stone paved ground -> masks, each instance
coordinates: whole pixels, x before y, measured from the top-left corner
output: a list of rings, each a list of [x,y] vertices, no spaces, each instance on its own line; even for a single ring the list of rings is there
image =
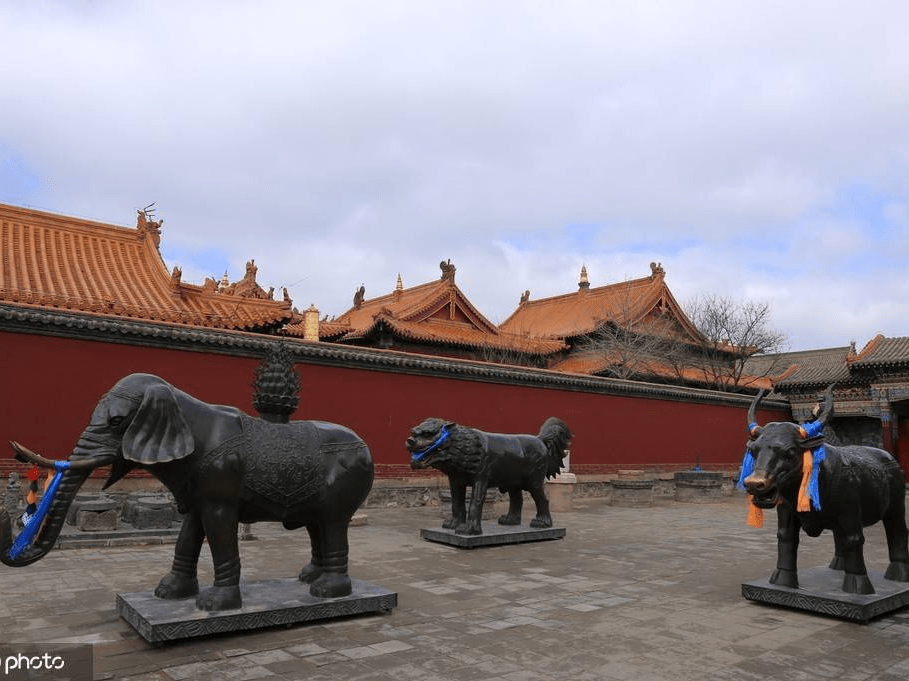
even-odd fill
[[[899,612],[862,625],[744,601],[740,583],[768,576],[776,560],[773,521],[759,531],[745,525],[745,499],[738,494],[716,504],[688,504],[664,500],[646,509],[617,508],[596,499],[577,500],[573,512],[556,514],[556,522],[568,529],[564,540],[475,550],[457,549],[420,540],[419,529],[440,524],[438,508],[368,509],[368,525],[351,528],[353,576],[398,592],[398,606],[392,613],[152,647],[115,613],[116,593],[151,590],[169,566],[173,546],[58,550],[35,565],[18,570],[0,568],[0,635],[4,642],[29,642],[50,647],[69,640],[94,643],[95,678],[143,681],[286,679],[385,681],[686,680],[901,680],[909,677],[909,611]],[[286,532],[273,525],[256,525],[257,540],[241,543],[244,580],[294,575],[306,558],[306,531]],[[832,538],[802,539],[801,566],[826,565],[832,554]],[[885,568],[886,548],[882,530],[871,527],[865,549],[869,566]],[[210,559],[203,553],[204,581],[210,581]]]

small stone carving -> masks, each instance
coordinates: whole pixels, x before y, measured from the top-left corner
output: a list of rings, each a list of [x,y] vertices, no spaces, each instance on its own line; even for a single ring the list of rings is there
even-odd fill
[[[17,472],[11,471],[7,479],[4,502],[4,505],[10,516],[15,516],[19,507],[21,499],[21,484],[19,480],[19,476]]]

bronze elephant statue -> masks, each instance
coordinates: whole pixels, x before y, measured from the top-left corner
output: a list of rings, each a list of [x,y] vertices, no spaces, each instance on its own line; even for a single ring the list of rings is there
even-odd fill
[[[311,540],[311,559],[298,575],[315,597],[341,597],[352,593],[348,569],[348,523],[371,489],[375,470],[368,447],[353,431],[340,425],[317,421],[272,422],[246,414],[233,407],[204,403],[153,375],[140,373],[124,377],[100,400],[67,462],[56,462],[57,473],[52,488],[45,492],[45,520],[31,541],[12,540],[9,516],[0,509],[0,561],[15,568],[36,562],[53,547],[77,490],[96,467],[112,466],[105,489],[136,467],[150,472],[168,488],[185,517],[177,540],[171,571],[161,579],[155,590],[156,597],[174,599],[195,596],[199,609],[222,610],[241,607],[238,524],[280,520],[288,530],[306,526]],[[205,538],[210,546],[214,567],[214,585],[200,592],[197,577],[197,561]],[[56,465],[13,442],[18,458],[50,468]]]

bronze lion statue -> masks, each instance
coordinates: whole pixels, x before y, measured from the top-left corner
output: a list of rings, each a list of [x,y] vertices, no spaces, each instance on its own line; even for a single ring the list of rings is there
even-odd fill
[[[405,446],[411,454],[411,466],[415,469],[435,468],[448,476],[452,500],[452,515],[442,526],[462,535],[482,535],[481,521],[483,505],[488,488],[493,487],[509,494],[509,510],[497,520],[502,525],[520,525],[524,489],[529,492],[536,505],[536,515],[529,525],[535,528],[547,528],[553,525],[544,488],[545,479],[557,476],[572,435],[565,423],[558,418],[550,417],[543,423],[539,435],[489,433],[437,418],[429,418],[413,428]],[[467,486],[472,488],[469,512],[465,501]]]

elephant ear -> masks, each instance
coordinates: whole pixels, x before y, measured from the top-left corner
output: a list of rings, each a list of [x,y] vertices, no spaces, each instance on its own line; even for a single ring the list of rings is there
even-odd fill
[[[193,451],[195,446],[191,430],[182,414],[171,386],[165,385],[152,385],[146,389],[137,411],[123,437],[122,450],[125,459],[146,465],[171,461],[185,457]]]

